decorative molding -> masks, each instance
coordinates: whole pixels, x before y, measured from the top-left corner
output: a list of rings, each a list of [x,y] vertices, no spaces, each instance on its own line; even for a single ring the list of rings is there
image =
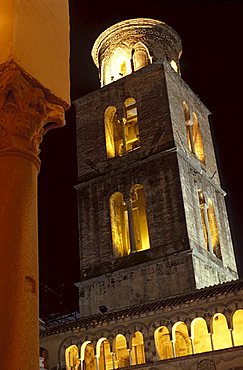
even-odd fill
[[[39,86],[37,87],[36,81],[32,80],[14,63],[10,62],[0,69],[0,150],[6,149],[10,147],[30,151],[36,155],[40,153],[39,146],[45,133],[51,129],[63,126],[65,123],[64,112],[64,108],[62,104],[57,104],[52,102],[52,98],[48,96],[47,92]]]

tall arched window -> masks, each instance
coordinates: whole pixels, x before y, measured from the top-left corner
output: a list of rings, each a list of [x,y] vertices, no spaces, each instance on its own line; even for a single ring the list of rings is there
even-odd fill
[[[131,73],[131,67],[129,54],[129,50],[124,45],[124,48],[117,48],[113,54],[110,61],[109,65],[110,69],[110,81],[106,81],[109,82],[115,81]],[[108,78],[108,74],[107,72],[107,76]]]
[[[123,152],[126,152],[135,149],[140,146],[139,145],[139,135],[138,118],[137,113],[136,100],[132,97],[128,98],[124,101],[125,117],[123,121],[124,137],[123,148]]]
[[[107,339],[105,338],[100,338],[97,343],[97,352],[96,350],[98,360],[99,368],[99,370],[109,370],[113,369],[113,363],[112,356],[110,348],[110,345]]]
[[[65,352],[66,370],[78,370],[80,362],[79,359],[79,354],[78,349],[76,345],[72,345],[68,347]]]
[[[139,42],[134,46],[134,47],[132,51],[132,59],[134,72],[150,64],[151,62],[151,58],[149,55],[148,49],[146,47],[143,43]]]
[[[141,184],[137,184],[132,187],[131,192],[132,213],[133,219],[134,232],[136,248],[137,251],[144,250],[150,248],[148,228],[146,210],[145,199],[144,188]]]
[[[156,349],[159,360],[170,359],[168,358],[173,358],[173,354],[172,345],[170,337],[169,331],[166,326],[162,326],[157,329],[156,329],[154,334],[155,342]]]
[[[96,370],[96,364],[94,348],[90,341],[87,341],[83,343],[81,347],[81,355],[80,357],[83,364],[83,370]]]
[[[129,234],[128,217],[128,213],[126,204],[123,197],[122,193],[116,191],[110,198],[110,211],[111,223],[112,239],[114,254],[117,256],[124,256],[130,254],[130,241]]]
[[[117,111],[115,107],[114,106],[110,106],[106,109],[104,117],[105,129],[106,147],[107,157],[110,158],[120,155],[122,155],[123,151],[123,129],[122,124],[118,121],[117,116]]]
[[[208,216],[210,231],[211,239],[212,243],[213,253],[220,259],[222,259],[221,250],[220,246],[218,229],[215,212],[213,204],[210,198],[208,198]]]
[[[194,353],[200,353],[210,351],[212,350],[211,342],[207,327],[207,325],[204,319],[199,317],[199,318],[194,319],[191,324],[192,339],[194,351]]]
[[[243,309],[240,309],[236,311],[233,316],[233,331],[234,345],[236,346],[243,345]]]
[[[224,315],[220,313],[218,313],[213,316],[212,321],[212,337],[214,350],[215,350],[232,347],[232,343],[230,331],[229,332],[227,321]]]
[[[132,365],[142,364],[145,363],[144,343],[142,332],[136,331],[138,332],[135,332],[132,338]]]
[[[189,149],[201,162],[205,163],[205,157],[201,132],[197,115],[194,111],[190,115],[190,110],[188,106],[185,102],[183,102],[183,106],[185,121],[187,134],[188,144]]]
[[[114,342],[114,350],[117,364],[119,368],[122,367],[127,367],[130,365],[130,361],[129,352],[127,348],[127,343],[126,339],[123,335],[119,334],[118,334],[115,339]]]
[[[191,340],[189,336],[187,327],[185,323],[183,322],[178,322],[173,326],[172,333],[176,357],[179,357],[188,355],[192,354],[192,347]]]
[[[219,240],[219,236],[216,218],[215,211],[213,205],[213,204],[210,198],[206,198],[204,194],[200,189],[198,193],[200,208],[201,217],[203,229],[205,244],[207,250],[213,253],[220,259],[222,259],[220,244]]]

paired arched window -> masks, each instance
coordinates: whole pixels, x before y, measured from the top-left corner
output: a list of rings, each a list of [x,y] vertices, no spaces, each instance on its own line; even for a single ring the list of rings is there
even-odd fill
[[[124,256],[129,254],[133,251],[139,251],[147,249],[150,247],[146,210],[144,189],[141,184],[136,184],[131,188],[130,197],[125,200],[123,194],[119,192],[114,193],[110,198],[110,210],[111,226],[113,249],[115,256]]]
[[[139,132],[137,111],[136,102],[134,98],[129,98],[124,101],[124,116],[122,119],[118,120],[116,107],[110,106],[106,109],[104,117],[105,131],[106,147],[107,157],[110,158],[117,156],[121,156],[125,153],[129,151],[133,150],[139,147]]]
[[[72,345],[68,347],[65,352],[66,370],[78,370],[80,362],[79,359],[79,353],[78,348],[76,345]]]
[[[187,138],[189,150],[203,163],[205,163],[205,157],[203,143],[201,132],[200,128],[197,114],[194,112],[191,113],[189,108],[187,104],[183,101],[183,106],[185,122],[186,126]]]
[[[135,332],[132,338],[132,354],[131,352],[132,358],[132,365],[136,365],[145,363],[144,343],[142,332],[136,331],[138,332]]]
[[[211,199],[205,196],[205,195],[200,189],[198,192],[198,197],[199,201],[201,218],[203,230],[205,245],[206,249],[211,252],[215,254],[219,259],[222,259],[219,237],[218,229],[215,212],[213,204]]]

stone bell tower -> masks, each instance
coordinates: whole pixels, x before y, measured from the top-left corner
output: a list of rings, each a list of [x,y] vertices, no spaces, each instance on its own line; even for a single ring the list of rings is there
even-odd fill
[[[114,25],[100,35],[93,46],[92,56],[99,71],[101,89],[76,100],[77,119],[78,197],[80,244],[80,274],[79,291],[81,317],[105,311],[113,311],[136,304],[151,302],[166,297],[191,291],[195,289],[236,279],[237,272],[224,198],[224,192],[221,188],[208,118],[210,112],[181,78],[179,60],[182,49],[180,37],[172,28],[162,22],[150,19],[131,19]]]

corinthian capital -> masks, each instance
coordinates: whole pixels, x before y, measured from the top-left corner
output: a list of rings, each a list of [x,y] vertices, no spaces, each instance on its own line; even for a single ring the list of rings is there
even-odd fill
[[[0,150],[5,149],[9,147],[29,150],[37,154],[39,153],[39,146],[45,133],[50,129],[63,126],[65,124],[64,113],[64,104],[54,101],[54,97],[46,90],[40,87],[37,82],[25,74],[15,63],[11,62],[1,66],[0,73]]]

